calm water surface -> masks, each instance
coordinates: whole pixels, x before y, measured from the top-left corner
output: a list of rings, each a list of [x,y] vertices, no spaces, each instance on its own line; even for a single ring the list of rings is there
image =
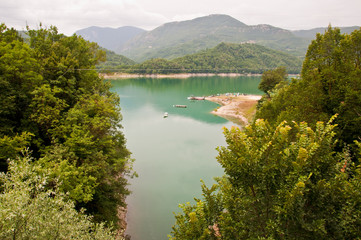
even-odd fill
[[[223,171],[216,159],[217,154],[216,147],[225,145],[222,127],[228,128],[235,124],[209,113],[219,105],[206,101],[190,101],[186,98],[191,95],[198,96],[206,96],[219,93],[238,92],[252,94],[262,94],[257,88],[261,77],[207,77],[186,79],[153,79],[145,78],[112,80],[112,91],[119,93],[123,117],[122,123],[127,141],[127,145],[136,161],[133,167],[140,177],[130,180],[132,194],[128,198],[128,226],[127,233],[135,240],[159,240],[168,239],[166,235],[171,233],[171,226],[175,223],[174,212],[179,212],[178,203],[193,202],[193,197],[201,197],[200,179],[204,180],[207,185],[213,184],[213,177],[223,175]],[[176,104],[187,105],[187,108],[173,108]],[[169,118],[162,118],[165,112],[169,113]]]

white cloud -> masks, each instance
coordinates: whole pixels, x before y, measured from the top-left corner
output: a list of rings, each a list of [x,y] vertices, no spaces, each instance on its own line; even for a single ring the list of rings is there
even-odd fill
[[[0,6],[0,21],[11,27],[22,29],[28,24],[34,29],[41,21],[45,26],[56,25],[62,33],[71,34],[79,29],[91,26],[106,26],[110,27],[135,26],[150,30],[166,22],[192,19],[196,17],[217,13],[228,14],[247,24],[269,24],[288,29],[303,29],[326,26],[330,23],[334,26],[342,26],[361,25],[361,15],[359,11],[361,4],[361,0],[306,0],[300,1],[278,0],[225,0],[219,1],[205,0],[106,0],[21,0],[14,0],[10,1],[1,1]]]

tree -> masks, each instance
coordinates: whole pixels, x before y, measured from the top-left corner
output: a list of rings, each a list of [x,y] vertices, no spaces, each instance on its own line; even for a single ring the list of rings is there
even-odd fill
[[[7,239],[100,239],[117,239],[116,233],[104,227],[104,223],[96,224],[91,221],[91,216],[85,215],[83,211],[76,211],[74,203],[63,193],[56,187],[48,191],[48,176],[38,164],[32,163],[30,157],[25,157],[20,159],[10,161],[8,174],[0,173],[0,180],[2,183],[2,190],[0,194],[0,239]]]
[[[334,148],[335,141],[334,124],[318,122],[314,131],[305,123],[294,123],[292,127],[285,122],[274,128],[263,120],[258,120],[243,131],[238,128],[225,129],[227,147],[221,147],[217,158],[224,169],[226,176],[216,179],[218,183],[209,190],[202,185],[204,200],[198,200],[196,205],[181,205],[183,212],[176,216],[176,224],[173,228],[171,239],[326,239],[334,238],[343,240],[346,233],[350,232],[350,238],[357,238],[359,233],[359,220],[352,221],[350,216],[345,214],[345,209],[359,213],[358,197],[361,192],[359,185],[359,180],[349,182],[349,177],[354,174],[352,170],[352,162],[347,151],[335,155]],[[352,200],[347,200],[350,196],[352,191]],[[351,187],[345,191],[346,186]]]
[[[285,67],[278,67],[277,69],[265,71],[262,75],[262,78],[260,83],[258,87],[261,90],[266,93],[268,97],[270,97],[270,93],[273,91],[276,86],[277,85],[287,80],[288,74]]]
[[[126,175],[132,175],[130,154],[125,145],[125,138],[122,132],[119,98],[114,93],[110,92],[110,84],[103,81],[95,70],[95,65],[105,59],[105,52],[100,49],[97,44],[88,42],[82,38],[75,35],[68,37],[59,33],[56,27],[45,28],[41,27],[37,30],[27,30],[28,37],[25,42],[16,32],[1,24],[0,29],[0,165],[1,171],[7,171],[7,158],[14,159],[24,147],[29,147],[34,161],[38,163],[49,176],[48,190],[55,186],[64,193],[68,193],[68,197],[75,202],[77,209],[85,207],[88,212],[93,214],[96,221],[117,222],[117,207],[125,205],[125,197],[128,193]]]
[[[276,125],[285,120],[290,122],[295,121],[307,121],[313,128],[318,121],[325,121],[335,114],[339,115],[335,122],[340,126],[337,131],[339,142],[339,149],[343,148],[345,144],[351,144],[351,148],[355,147],[353,141],[357,139],[361,134],[361,101],[360,94],[361,88],[360,49],[361,29],[355,31],[350,34],[341,34],[339,29],[329,27],[324,34],[318,34],[309,46],[303,66],[301,77],[299,80],[295,80],[288,86],[274,94],[270,101],[264,101],[260,106],[256,116],[258,118],[264,118]]]

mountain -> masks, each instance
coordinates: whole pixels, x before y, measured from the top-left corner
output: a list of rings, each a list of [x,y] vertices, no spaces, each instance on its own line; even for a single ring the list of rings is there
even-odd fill
[[[222,43],[213,48],[201,51],[200,52],[171,60],[161,59],[157,58],[148,60],[140,64],[134,65],[130,68],[129,72],[135,73],[150,74],[160,73],[164,74],[169,73],[179,73],[183,72],[200,73],[261,73],[266,70],[273,69],[284,65],[290,73],[299,73],[303,62],[298,58],[289,54],[258,45],[249,43],[241,44]]]
[[[300,30],[292,31],[294,35],[295,35],[298,37],[310,39],[315,39],[316,34],[318,33],[322,33],[322,34],[327,30],[326,26],[325,28],[316,28],[308,30]],[[360,26],[353,26],[351,27],[339,27],[341,32],[341,33],[345,33],[349,34],[355,30],[360,28]]]
[[[304,56],[310,40],[297,37],[290,31],[268,25],[261,25],[249,26],[227,15],[221,15],[217,14],[186,21],[167,23],[151,31],[140,34],[124,44],[119,53],[139,62],[153,58],[164,58],[171,59],[193,53],[197,52],[201,50],[213,47],[222,42],[240,43],[245,42],[257,43],[274,49],[286,51],[296,56]]]
[[[121,48],[123,44],[131,39],[136,36],[146,31],[136,27],[126,26],[117,28],[99,27],[93,26],[88,28],[87,28],[76,31],[76,34],[81,36],[85,39],[89,41],[98,43],[98,45],[109,50],[116,51]]]

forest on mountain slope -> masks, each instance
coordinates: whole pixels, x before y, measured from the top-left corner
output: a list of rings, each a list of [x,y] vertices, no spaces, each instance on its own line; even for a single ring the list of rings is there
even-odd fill
[[[110,61],[97,66],[99,70],[110,71],[118,71],[130,73],[145,74],[161,74],[184,73],[242,73],[246,74],[251,73],[261,73],[267,70],[282,66],[286,66],[290,73],[299,73],[301,69],[302,61],[295,57],[279,51],[274,50],[255,44],[240,44],[222,43],[213,48],[201,51],[200,52],[171,60],[161,59],[151,59],[139,64],[129,65],[131,64],[116,65],[116,61]],[[123,59],[121,63],[126,63]]]
[[[180,205],[182,212],[175,215],[176,222],[169,238],[174,240],[199,239],[222,239],[226,240],[247,239],[361,239],[361,141],[361,28],[349,34],[341,34],[339,29],[329,27],[324,34],[318,34],[309,47],[304,61],[300,78],[289,81],[284,67],[264,72],[259,88],[266,92],[259,104],[254,122],[242,130],[236,127],[224,130],[227,145],[219,147],[217,159],[223,168],[225,176],[215,178],[216,183],[209,187],[202,183],[202,199],[195,199],[195,204],[188,203]]]
[[[133,175],[130,153],[125,145],[126,140],[122,132],[120,122],[122,118],[119,107],[119,97],[110,91],[110,85],[99,77],[94,65],[105,60],[105,52],[101,50],[96,43],[91,43],[75,35],[69,37],[59,34],[55,26],[45,30],[42,26],[37,30],[28,29],[26,39],[22,38],[17,31],[0,24],[0,168],[1,172],[0,177],[0,239],[48,239],[52,237],[64,239],[115,239],[115,233],[110,229],[114,227],[120,231],[122,227],[118,223],[118,210],[125,205],[125,197],[129,194],[126,177]]]

